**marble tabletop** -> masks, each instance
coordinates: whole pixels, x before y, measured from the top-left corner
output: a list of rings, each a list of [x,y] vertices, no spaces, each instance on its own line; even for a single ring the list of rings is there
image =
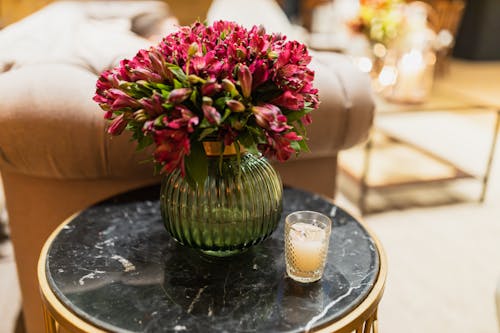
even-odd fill
[[[48,250],[46,266],[47,279],[53,292],[64,305],[86,321],[98,327],[115,332],[300,332],[327,325],[346,315],[366,297],[375,283],[380,266],[380,258],[374,242],[362,225],[340,208],[316,195],[285,187],[283,218],[278,228],[270,238],[241,255],[227,259],[208,258],[178,244],[168,235],[162,223],[159,208],[159,186],[153,186],[123,194],[84,210],[61,229]],[[329,215],[333,221],[327,265],[322,280],[311,284],[297,283],[286,276],[284,254],[283,228],[285,215],[298,210],[314,210]]]

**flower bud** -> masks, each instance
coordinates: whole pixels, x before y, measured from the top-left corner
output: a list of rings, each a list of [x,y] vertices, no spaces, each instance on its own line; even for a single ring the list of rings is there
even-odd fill
[[[228,100],[226,103],[230,110],[234,112],[241,112],[245,111],[245,107],[244,104],[236,100]]]
[[[211,81],[213,82],[208,82],[202,85],[201,90],[202,95],[205,96],[212,96],[219,92],[221,89],[221,85],[216,82],[215,82]]]
[[[242,130],[244,127],[244,126],[243,122],[238,119],[231,119],[231,127],[238,131]]]
[[[278,56],[279,56],[277,52],[273,51],[270,51],[268,54],[269,59],[273,59],[273,60],[278,58]]]
[[[246,98],[250,97],[252,85],[252,75],[249,69],[246,65],[240,65],[238,69],[238,78],[240,86],[241,87],[243,96]]]
[[[188,88],[179,88],[171,91],[167,100],[169,103],[178,104],[182,103],[185,100],[191,95],[192,91],[192,89]]]
[[[203,109],[204,116],[210,124],[220,124],[221,120],[221,116],[219,112],[212,106],[207,104],[203,104],[202,107],[202,111]]]
[[[148,120],[148,117],[144,109],[142,109],[135,111],[133,114],[135,120],[139,122],[144,122]]]
[[[213,103],[213,102],[212,98],[205,96],[203,96],[202,99],[202,104],[205,105],[210,105],[210,107]]]
[[[198,44],[195,42],[194,42],[189,46],[188,51],[188,56],[191,57],[195,55],[198,51]]]
[[[223,79],[222,82],[222,86],[223,90],[230,93],[232,97],[238,96],[239,94],[239,93],[234,84],[231,80],[227,79]]]
[[[261,36],[262,36],[266,33],[266,29],[265,28],[261,23],[258,27],[258,29],[257,34]]]
[[[204,83],[207,81],[194,74],[190,74],[188,77],[188,79],[189,83],[194,84],[200,83]]]
[[[236,49],[236,55],[239,61],[244,61],[247,55],[247,52],[245,48],[244,47],[240,47]]]
[[[128,122],[125,118],[125,114],[124,113],[113,119],[108,129],[108,133],[112,135],[119,135],[122,133],[126,126]]]

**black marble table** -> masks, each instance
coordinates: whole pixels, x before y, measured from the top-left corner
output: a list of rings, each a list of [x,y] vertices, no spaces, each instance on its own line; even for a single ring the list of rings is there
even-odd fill
[[[284,210],[279,227],[270,238],[241,255],[227,259],[217,259],[206,257],[193,250],[183,247],[170,238],[162,223],[159,208],[159,186],[152,186],[120,195],[82,211],[61,228],[48,247],[44,269],[48,285],[61,304],[90,325],[113,332],[301,332],[331,324],[346,316],[368,296],[378,278],[381,258],[374,240],[361,224],[343,210],[318,196],[294,189],[284,188]],[[284,216],[296,210],[312,210],[322,212],[332,218],[333,225],[326,269],[322,280],[311,284],[300,284],[287,277],[285,270],[283,230]]]

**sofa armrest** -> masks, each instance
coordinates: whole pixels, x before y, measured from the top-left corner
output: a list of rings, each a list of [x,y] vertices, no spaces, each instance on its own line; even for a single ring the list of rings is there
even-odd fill
[[[304,156],[317,157],[332,156],[342,149],[346,149],[366,139],[373,122],[375,104],[373,99],[369,77],[357,69],[347,56],[329,52],[311,52],[313,59],[311,66],[315,72],[315,85],[319,90],[319,95],[321,103],[319,109],[311,113],[313,122],[308,129],[311,152]]]

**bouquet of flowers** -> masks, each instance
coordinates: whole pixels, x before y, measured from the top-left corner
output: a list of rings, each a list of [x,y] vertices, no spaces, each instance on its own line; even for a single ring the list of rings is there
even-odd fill
[[[307,150],[304,125],[310,124],[310,112],[318,107],[318,91],[313,86],[314,72],[307,67],[311,59],[305,46],[296,41],[287,41],[285,36],[277,34],[266,34],[264,28],[255,26],[250,31],[233,22],[219,21],[209,27],[199,22],[186,26],[167,36],[158,45],[145,50],[140,50],[134,58],[122,60],[117,68],[103,72],[98,80],[94,99],[105,112],[105,118],[110,120],[108,131],[111,135],[120,135],[125,129],[132,132],[140,150],[154,143],[153,157],[163,172],[171,172],[177,169],[189,180],[202,185],[207,173],[206,155],[203,150],[202,142],[207,140],[220,142],[222,147],[235,144],[238,153],[241,145],[250,151],[260,152],[265,156],[285,162],[294,153]]]
[[[380,43],[386,46],[397,37],[404,20],[404,15],[403,11],[405,0],[360,0],[360,8],[358,17],[349,23],[353,31],[364,33],[369,40],[376,43]]]

